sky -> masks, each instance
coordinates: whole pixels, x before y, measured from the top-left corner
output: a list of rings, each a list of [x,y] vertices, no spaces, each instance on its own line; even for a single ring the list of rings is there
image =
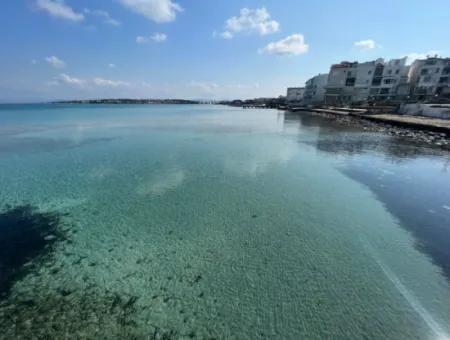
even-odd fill
[[[320,73],[327,73],[331,64],[344,60],[355,61],[367,61],[382,57],[386,59],[407,56],[412,60],[431,54],[450,56],[449,34],[450,30],[450,0],[413,1],[409,0],[322,0],[318,1],[304,0],[213,0],[3,0],[0,5],[0,102],[34,102],[71,99],[108,98],[156,98],[223,99],[271,97],[285,94],[287,87],[303,85],[308,78]]]

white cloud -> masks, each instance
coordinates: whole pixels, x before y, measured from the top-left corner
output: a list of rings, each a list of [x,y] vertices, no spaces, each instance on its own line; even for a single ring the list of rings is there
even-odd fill
[[[46,62],[48,63],[55,68],[59,69],[64,68],[65,68],[66,65],[64,61],[55,56],[45,57]]]
[[[109,63],[108,66],[110,68],[116,68],[116,65],[112,63]]]
[[[53,85],[67,85],[74,86],[82,88],[103,87],[110,87],[114,88],[121,87],[127,87],[130,85],[128,82],[117,80],[112,80],[99,77],[96,77],[92,79],[83,79],[70,76],[68,74],[62,73],[54,79]]]
[[[229,31],[225,31],[221,33],[221,37],[224,39],[231,39],[233,38],[233,34]]]
[[[221,98],[237,96],[241,95],[248,96],[261,86],[258,83],[248,84],[237,83],[233,84],[220,84],[216,82],[210,81],[192,81],[186,85],[187,87],[192,90],[191,95],[196,96],[206,96],[210,98]]]
[[[78,78],[72,77],[66,74],[62,73],[57,77],[55,78],[56,84],[60,84],[73,85],[77,86],[82,87],[86,84],[86,81]]]
[[[183,11],[183,9],[180,5],[176,3],[171,0],[119,0],[124,6],[130,9],[135,12],[140,14],[153,21],[158,23],[169,22],[174,21],[176,17],[177,13]]]
[[[33,65],[36,65],[37,64],[37,60],[36,59],[33,59],[29,62]]]
[[[202,94],[212,94],[220,87],[217,83],[211,82],[204,82],[192,81],[189,85],[189,86],[200,90]]]
[[[374,40],[370,39],[366,39],[368,40],[363,40],[354,42],[354,47],[362,51],[365,51],[375,49],[377,46]]]
[[[106,79],[98,77],[97,77],[92,80],[92,83],[97,86],[115,87],[128,86],[129,86],[129,83],[128,82],[113,80]]]
[[[167,40],[167,35],[163,33],[154,33],[151,37],[152,40],[156,42],[163,42]]]
[[[109,13],[109,12],[102,10],[93,10],[86,8],[84,9],[84,13],[88,14],[102,18],[104,23],[114,26],[120,26],[121,24],[121,22],[117,20],[112,18]]]
[[[80,13],[76,13],[72,8],[64,3],[64,1],[48,0],[36,0],[36,4],[38,8],[45,11],[50,15],[54,17],[65,19],[73,21],[80,21],[84,20],[84,15]]]
[[[293,34],[285,38],[276,42],[272,42],[270,43],[262,49],[259,50],[260,53],[274,54],[279,55],[300,55],[306,53],[309,49],[309,45],[304,42],[304,36],[301,34]]]
[[[272,20],[269,12],[263,7],[258,9],[254,9],[242,8],[240,11],[240,15],[232,17],[226,20],[225,25],[225,29],[223,33],[222,32],[222,37],[226,39],[231,39],[235,34],[240,33],[247,33],[245,34],[256,33],[262,35],[270,34],[279,31],[279,24],[276,20]]]
[[[149,39],[146,37],[141,36],[137,36],[136,39],[136,43],[141,44],[149,42]]]
[[[408,65],[412,64],[415,60],[420,59],[425,59],[429,56],[441,55],[440,54],[441,52],[437,50],[430,50],[430,51],[423,53],[412,52],[407,55],[407,63]]]
[[[153,35],[149,37],[141,36],[137,36],[136,39],[136,43],[141,44],[149,43],[151,41],[157,42],[158,43],[163,42],[167,40],[167,35],[163,33],[154,33]]]

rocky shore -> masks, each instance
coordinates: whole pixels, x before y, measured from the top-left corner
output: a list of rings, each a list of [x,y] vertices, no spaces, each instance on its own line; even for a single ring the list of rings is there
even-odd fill
[[[323,112],[309,112],[307,113],[331,119],[342,125],[361,128],[367,131],[382,133],[392,136],[409,139],[413,142],[416,143],[428,146],[441,148],[450,151],[450,135],[443,132],[435,132],[396,126],[386,123],[372,121],[361,116],[341,115]],[[299,114],[303,114],[300,111]]]

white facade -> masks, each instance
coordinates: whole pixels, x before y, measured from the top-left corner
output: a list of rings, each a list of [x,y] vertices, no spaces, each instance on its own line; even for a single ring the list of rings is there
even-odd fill
[[[429,99],[450,93],[450,58],[429,57],[429,58],[422,60],[417,60],[412,64],[410,74],[411,82],[414,88],[413,93],[414,96],[419,99]]]
[[[358,63],[356,62],[342,62],[339,64],[332,65],[329,73],[328,78],[326,89],[325,98],[325,102],[330,105],[334,105],[347,104],[352,101],[352,97],[354,93],[354,87],[356,80],[357,67]]]
[[[326,95],[326,100],[328,104],[350,104],[367,102],[369,100],[391,100],[407,98],[409,94],[409,68],[406,64],[406,57],[401,59],[393,59],[387,62],[382,59],[361,63],[356,62],[354,63],[344,62],[332,66],[328,80]]]
[[[372,81],[374,76],[377,65],[384,64],[384,59],[376,59],[378,60],[362,63],[358,63],[357,68],[356,78],[354,88],[354,92],[352,96],[352,102],[363,102],[367,101],[370,95],[370,90],[372,85]]]
[[[287,89],[286,101],[289,102],[302,102],[303,100],[305,89],[304,87],[292,87]]]
[[[307,81],[305,85],[304,102],[305,105],[314,105],[323,104],[325,99],[325,89],[327,85],[328,79],[328,74],[320,74],[313,77]]]
[[[442,101],[450,99],[450,58],[441,58],[436,56],[421,60],[417,60],[410,66],[406,65],[407,58],[393,59],[386,62],[382,59],[362,63],[345,61],[332,65],[328,75],[319,75],[308,80],[303,95],[302,88],[289,88],[287,100],[301,102],[300,97],[303,96],[303,105],[316,105],[322,103],[330,105],[340,105],[357,104],[374,101],[404,101],[409,99]]]
[[[398,91],[402,85],[407,85],[409,78],[409,66],[406,66],[407,57],[399,59],[393,59],[388,62],[384,65],[382,81],[379,95],[379,99],[392,99],[399,95]],[[408,93],[399,93],[405,95]]]

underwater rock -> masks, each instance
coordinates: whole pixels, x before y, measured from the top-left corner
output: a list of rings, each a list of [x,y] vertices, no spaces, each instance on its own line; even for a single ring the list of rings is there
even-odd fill
[[[51,252],[55,243],[64,237],[59,229],[61,219],[61,215],[55,213],[45,212],[40,212],[35,208],[30,205],[20,205],[22,206],[11,207],[7,206],[0,214],[0,299],[7,295],[15,281],[36,265],[35,259],[42,258]]]
[[[47,241],[51,241],[57,238],[56,236],[51,234],[52,235],[48,235],[44,237],[44,240]]]

